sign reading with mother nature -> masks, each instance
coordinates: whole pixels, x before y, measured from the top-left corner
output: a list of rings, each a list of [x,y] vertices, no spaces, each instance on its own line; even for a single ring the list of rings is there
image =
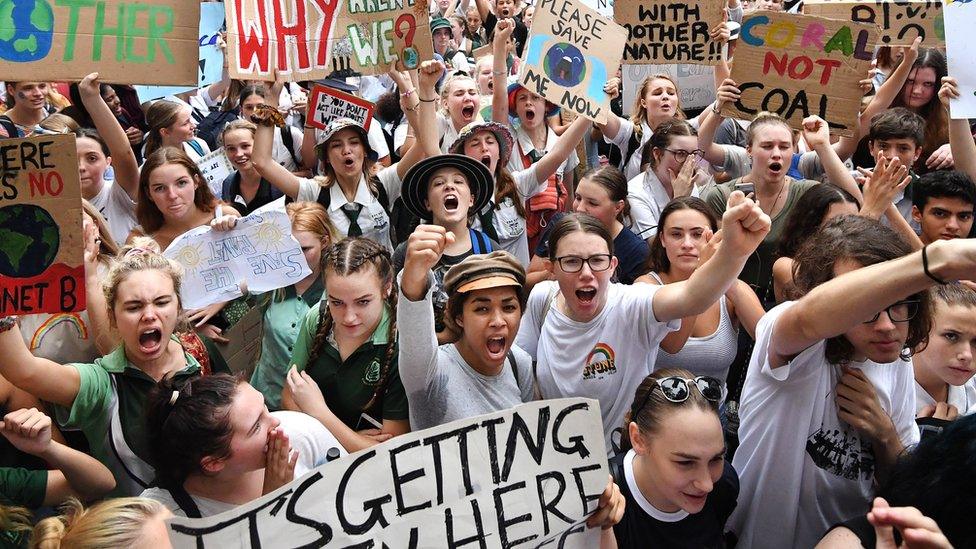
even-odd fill
[[[206,519],[173,519],[169,522],[170,540],[175,548],[279,547],[285,539],[288,547],[359,548],[504,547],[598,548],[600,529],[586,529],[584,519],[597,508],[597,501],[608,483],[608,469],[598,401],[576,398],[533,402],[503,411],[462,420],[421,431],[413,432],[325,464],[266,496],[230,511]]]
[[[782,115],[793,128],[800,129],[803,118],[816,114],[826,120],[832,133],[848,136],[854,135],[863,94],[858,81],[868,78],[874,46],[878,35],[877,26],[796,14],[761,11],[744,18],[731,75],[741,91],[741,99],[723,107],[722,115],[749,120],[760,111],[770,111]]]
[[[0,140],[0,316],[43,313],[69,313],[85,310],[85,279],[81,193],[74,135],[47,135],[33,138]]]
[[[723,54],[723,44],[709,39],[709,30],[722,23],[726,4],[725,0],[704,0],[690,3],[667,0],[617,0],[614,5],[614,19],[628,30],[628,39],[624,50],[623,63],[628,64],[670,64],[674,63],[715,65],[721,61]]]
[[[537,4],[517,80],[521,85],[561,107],[599,123],[605,123],[609,109],[610,98],[603,90],[604,85],[616,73],[627,37],[627,30],[576,0],[540,0]]]
[[[196,1],[144,0],[0,0],[0,75],[42,81],[79,81],[89,73],[98,71],[102,83],[119,83],[196,85],[199,44],[198,30],[200,3]]]

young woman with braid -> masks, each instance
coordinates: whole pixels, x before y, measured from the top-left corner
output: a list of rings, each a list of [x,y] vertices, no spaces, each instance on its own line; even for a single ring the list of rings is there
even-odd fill
[[[322,269],[326,292],[326,307],[317,304],[309,311],[299,332],[282,396],[282,408],[304,412],[320,420],[349,452],[354,452],[409,431],[407,398],[399,376],[396,323],[396,290],[391,256],[385,247],[369,238],[345,238],[325,253]]]

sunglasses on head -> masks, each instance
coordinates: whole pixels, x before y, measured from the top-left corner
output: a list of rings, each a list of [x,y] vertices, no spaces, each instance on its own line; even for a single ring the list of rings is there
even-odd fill
[[[723,383],[716,378],[708,376],[698,376],[692,379],[672,376],[656,380],[653,385],[645,394],[639,405],[634,407],[631,414],[632,421],[645,406],[655,388],[659,388],[667,400],[674,403],[680,403],[685,401],[690,397],[691,385],[694,385],[705,399],[713,403],[718,403],[721,399],[723,391]]]

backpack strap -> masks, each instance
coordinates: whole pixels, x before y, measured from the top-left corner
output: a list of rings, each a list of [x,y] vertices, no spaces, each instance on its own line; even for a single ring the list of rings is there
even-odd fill
[[[191,497],[181,485],[166,489],[177,504],[184,512],[188,518],[203,518],[199,508]]]
[[[201,157],[206,154],[201,146],[197,143],[195,139],[192,139],[185,142],[187,144]]]
[[[472,244],[472,253],[476,255],[489,253],[493,250],[490,242],[482,232],[471,228],[469,228],[469,233]]]
[[[627,482],[622,461],[617,459],[610,459],[608,463],[610,473],[618,486]]]
[[[301,168],[301,162],[294,150],[294,138],[291,130],[291,126],[286,125],[285,127],[279,128],[283,145],[285,146],[296,166],[296,167]]]
[[[0,115],[0,126],[4,129],[7,134],[9,138],[17,138],[21,137],[21,133],[14,122],[6,115]]]
[[[516,383],[517,387],[521,392],[521,387],[517,362],[511,349],[508,350],[506,357],[507,361],[510,363]]]
[[[540,319],[538,322],[538,327],[540,335],[545,320],[552,306],[559,291],[558,285],[554,285],[550,291],[545,302]]]

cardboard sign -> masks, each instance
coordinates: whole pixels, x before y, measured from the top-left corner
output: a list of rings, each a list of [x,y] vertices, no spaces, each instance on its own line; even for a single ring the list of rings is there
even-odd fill
[[[291,233],[291,222],[283,210],[272,209],[256,211],[238,220],[235,228],[228,231],[216,231],[207,226],[199,227],[178,236],[162,254],[184,266],[184,275],[181,296],[184,308],[190,310],[242,296],[241,285],[245,283],[250,292],[268,291],[292,285],[311,273],[300,246]]]
[[[217,347],[232,373],[242,373],[246,379],[250,379],[261,351],[263,339],[263,309],[259,307],[252,307],[238,322],[223,332],[223,336],[230,340],[226,343],[217,343]]]
[[[354,120],[368,130],[371,122],[374,109],[374,104],[366,100],[323,85],[316,85],[312,90],[309,102],[311,106],[310,115],[307,119],[307,124],[316,128],[324,130],[331,121],[340,118],[348,118]]]
[[[614,18],[615,0],[581,0],[585,5],[593,9],[602,15],[608,18]],[[536,2],[526,2],[527,5],[531,5]]]
[[[776,112],[785,118],[793,128],[800,129],[803,118],[816,114],[828,122],[831,133],[852,136],[856,127],[862,95],[858,82],[868,76],[878,31],[877,26],[829,19],[814,16],[765,11],[760,11],[744,18],[731,75],[742,93],[740,100],[723,107],[722,115],[749,120],[760,111]]]
[[[954,1],[944,6],[946,51],[949,72],[957,81],[960,97],[950,101],[950,114],[953,119],[963,119],[976,118],[976,65],[972,62],[976,55],[976,41],[972,34],[976,28],[976,5],[970,2]]]
[[[677,3],[670,0],[617,0],[614,6],[614,19],[627,29],[628,39],[624,50],[623,63],[628,64],[664,64],[679,63],[717,65],[723,57],[723,43],[710,40],[709,30],[723,22],[726,2],[722,0],[707,0],[695,3]]]
[[[218,36],[224,25],[224,7],[222,3],[214,2],[200,3],[199,44],[199,74],[196,86],[135,86],[140,103],[185,92],[221,81],[224,55],[217,44]]]
[[[594,400],[575,398],[528,403],[509,410],[461,420],[430,429],[410,433],[322,465],[289,484],[237,509],[204,519],[175,518],[167,522],[173,547],[177,548],[279,547],[285,539],[288,547],[415,547],[456,547],[460,546],[598,548],[600,529],[585,529],[585,517],[594,511],[609,477],[598,403]]]
[[[33,138],[0,140],[0,317],[21,314],[78,312],[85,309],[85,275],[81,193],[74,135],[45,135]]]
[[[0,76],[22,76],[41,81],[80,81],[89,73],[98,71],[102,83],[122,83],[196,85],[197,78],[199,2],[163,0],[30,0],[0,1]]]
[[[576,0],[540,0],[537,4],[523,58],[519,69],[518,83],[561,107],[599,123],[606,122],[610,99],[602,88],[618,68],[627,35],[625,29]]]
[[[879,45],[902,46],[910,46],[916,37],[921,36],[923,47],[935,47],[943,45],[945,41],[945,34],[943,26],[942,2],[934,0],[806,0],[803,5],[803,13],[824,17],[878,25],[881,29]]]
[[[232,173],[236,171],[222,148],[218,148],[197,160],[197,164],[204,178],[214,195],[219,199],[222,197],[222,185],[225,179]]]
[[[628,65],[624,64],[621,71],[623,89],[622,94],[622,104],[624,116],[630,116],[637,92],[645,79],[656,74],[664,74],[670,76],[677,84],[681,108],[685,110],[704,108],[714,102],[716,95],[714,83],[714,68],[710,66],[677,64],[667,65]]]
[[[337,37],[339,41],[336,46],[347,56],[348,69],[363,74],[382,74],[395,62],[403,70],[417,68],[422,61],[433,59],[433,48],[429,22],[429,0],[341,0],[343,5]]]

